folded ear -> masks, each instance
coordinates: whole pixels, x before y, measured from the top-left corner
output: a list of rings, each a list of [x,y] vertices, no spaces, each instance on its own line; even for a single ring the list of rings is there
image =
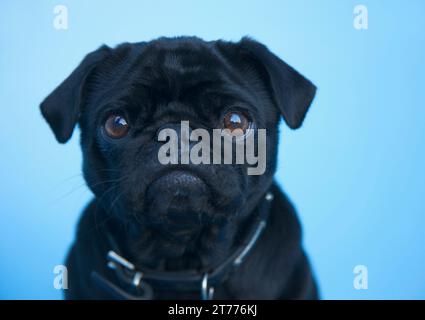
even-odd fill
[[[80,110],[84,102],[85,88],[87,84],[87,80],[95,67],[110,53],[111,49],[106,46],[102,46],[97,50],[87,55],[76,69],[42,102],[40,106],[42,115],[48,123],[54,133],[57,140],[61,143],[67,142],[71,136],[75,126],[78,121]]]
[[[249,38],[244,37],[239,43],[241,49],[255,59],[263,70],[272,97],[275,103],[281,112],[288,126],[293,129],[299,128],[303,121],[307,111],[312,102],[315,95],[316,89],[315,85],[271,52],[262,44]]]

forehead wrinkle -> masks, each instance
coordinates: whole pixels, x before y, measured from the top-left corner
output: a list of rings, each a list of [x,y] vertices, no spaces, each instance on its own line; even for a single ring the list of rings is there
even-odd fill
[[[177,55],[175,51],[169,51],[164,54],[164,56],[163,63],[161,67],[166,70],[173,71],[179,73],[183,71],[182,68],[181,57]]]
[[[191,90],[195,90],[204,87],[208,84],[218,83],[222,80],[220,74],[216,72],[200,61],[196,61],[192,64],[183,65],[181,56],[174,50],[163,50],[155,56],[155,58],[143,63],[136,68],[130,68],[132,75],[131,79],[132,83],[131,87],[136,88],[143,87],[155,94],[163,97],[167,96],[173,100],[179,100],[182,94],[186,93]],[[131,90],[136,93],[138,90]]]

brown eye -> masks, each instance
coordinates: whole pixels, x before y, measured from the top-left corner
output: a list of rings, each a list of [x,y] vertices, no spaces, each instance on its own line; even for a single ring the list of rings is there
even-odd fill
[[[104,125],[104,128],[107,135],[112,138],[116,139],[124,137],[127,133],[129,129],[129,125],[127,121],[123,116],[117,115],[111,115],[106,121]]]
[[[241,136],[245,134],[246,130],[250,127],[251,123],[250,122],[246,116],[240,112],[228,112],[225,116],[223,120],[223,128],[229,130],[231,134],[237,136]]]

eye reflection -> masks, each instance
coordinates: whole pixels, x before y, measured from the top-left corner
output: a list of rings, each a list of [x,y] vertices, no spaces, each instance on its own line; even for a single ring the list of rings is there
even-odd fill
[[[125,117],[124,117],[120,115],[113,115],[109,116],[104,125],[104,127],[106,134],[110,137],[114,139],[118,139],[123,137],[127,135],[129,129],[129,125],[128,122]]]
[[[248,119],[242,112],[232,111],[233,112],[229,112],[224,116],[223,123],[223,128],[229,130],[232,135],[239,136],[245,134],[246,130],[250,127],[251,123]]]

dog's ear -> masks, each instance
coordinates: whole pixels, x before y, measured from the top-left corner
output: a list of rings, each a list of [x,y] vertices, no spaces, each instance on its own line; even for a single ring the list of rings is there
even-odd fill
[[[71,136],[79,117],[80,112],[86,93],[87,80],[95,67],[110,53],[111,49],[104,45],[95,51],[88,54],[79,65],[40,105],[41,113],[54,133],[57,140],[61,143],[67,142]]]
[[[273,99],[288,126],[293,129],[299,128],[303,121],[307,111],[312,102],[316,92],[316,86],[311,82],[271,52],[262,44],[244,36],[239,43],[240,48],[254,59],[262,70]]]

